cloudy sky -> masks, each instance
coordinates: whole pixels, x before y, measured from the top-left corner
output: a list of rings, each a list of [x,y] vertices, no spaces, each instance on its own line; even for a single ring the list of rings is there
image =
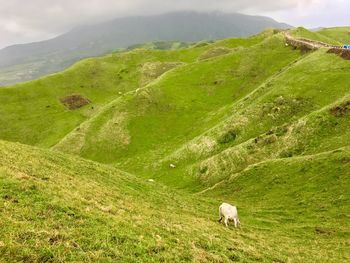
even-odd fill
[[[344,0],[231,0],[0,0],[0,48],[13,44],[44,40],[65,32],[78,25],[100,22],[118,17],[132,15],[149,15],[172,11],[186,10],[205,11],[241,12],[247,14],[269,16],[279,21],[288,23],[295,26],[302,25],[309,28],[325,26],[350,25],[350,0]]]

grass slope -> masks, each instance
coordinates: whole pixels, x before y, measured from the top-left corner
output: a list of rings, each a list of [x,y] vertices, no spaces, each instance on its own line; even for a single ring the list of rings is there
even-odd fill
[[[267,236],[272,239],[276,234],[281,236],[281,243],[274,246],[277,250],[285,245],[283,237],[286,233],[296,241],[292,244],[300,248],[293,252],[298,255],[291,256],[294,262],[306,262],[314,257],[316,261],[329,261],[348,262],[350,253],[346,250],[349,245],[350,230],[349,217],[349,207],[350,195],[347,190],[350,186],[349,170],[350,166],[350,147],[345,147],[328,152],[306,156],[271,160],[253,165],[239,173],[233,175],[206,193],[206,195],[225,198],[231,197],[236,200],[240,207],[250,210],[250,214],[261,222],[254,227],[265,229]],[[275,234],[269,231],[270,227],[277,228]],[[305,255],[301,248],[307,248],[308,252]],[[303,242],[299,243],[302,238]]]
[[[349,112],[341,116],[333,116],[329,110],[349,101],[349,76],[350,66],[348,62],[321,50],[304,57],[267,81],[252,93],[231,107],[232,115],[208,131],[182,146],[161,161],[160,168],[164,173],[166,178],[172,178],[186,174],[191,174],[203,181],[207,181],[209,174],[211,179],[215,181],[252,163],[261,161],[261,158],[287,157],[332,149],[348,145]],[[168,170],[169,162],[175,162],[179,169],[175,170]],[[322,78],[322,82],[317,80]]]
[[[66,71],[34,81],[0,89],[1,115],[0,113],[1,122],[7,124],[0,127],[1,138],[8,140],[49,147],[53,145],[67,133],[82,122],[95,114],[102,106],[125,93],[138,88],[141,75],[142,64],[146,62],[168,60],[185,62],[193,60],[201,49],[195,49],[190,51],[184,51],[178,53],[142,50],[137,50],[126,53],[118,53],[101,58],[88,59],[78,63]],[[60,103],[59,98],[73,94],[81,94],[93,102],[90,106],[74,111],[69,111]]]
[[[315,156],[279,160],[257,165],[231,178],[224,188],[214,189],[204,197],[175,191],[159,184],[146,182],[134,176],[104,165],[59,153],[1,141],[0,146],[0,197],[3,201],[0,206],[0,255],[4,261],[30,261],[51,262],[74,261],[135,262],[146,261],[150,262],[169,261],[222,262],[236,261],[249,262],[294,261],[313,262],[320,259],[329,262],[344,262],[350,259],[348,251],[349,229],[348,216],[349,194],[343,190],[349,188],[349,149],[345,148]],[[237,230],[217,224],[217,207],[221,198],[239,204],[242,228]],[[305,184],[306,177],[309,183]]]
[[[0,255],[3,260],[16,261],[111,261],[145,261],[151,259],[156,262],[161,259],[174,261],[189,260],[199,257],[210,259],[222,258],[227,260],[230,256],[241,253],[226,252],[233,241],[232,231],[227,231],[213,221],[217,217],[216,208],[211,215],[206,214],[208,203],[202,204],[200,200],[192,201],[156,183],[146,183],[131,175],[100,164],[61,154],[12,143],[0,142],[1,162],[0,172],[1,188],[1,210]],[[223,244],[218,234],[223,233],[226,240]]]
[[[306,29],[302,27],[298,27],[298,28],[291,30],[291,33],[294,37],[299,38],[303,38],[326,43],[334,45],[341,45],[338,38],[332,38],[327,35],[328,34],[323,34],[322,31],[313,32]]]
[[[321,50],[303,55],[299,52],[284,46],[282,36],[278,34],[266,36],[262,42],[250,47],[234,49],[229,53],[183,65],[169,71],[143,89],[115,101],[93,118],[84,123],[54,147],[59,150],[80,155],[100,162],[116,164],[123,169],[139,174],[156,177],[166,183],[178,187],[186,187],[196,191],[202,182],[207,185],[213,184],[253,163],[268,159],[315,153],[348,145],[347,139],[348,115],[342,118],[334,117],[329,113],[331,108],[348,101],[350,64],[345,60]],[[169,169],[169,163],[176,163],[177,169]],[[336,131],[331,134],[320,134],[328,129]],[[322,123],[313,115],[323,119]],[[316,114],[321,109],[321,116]],[[301,127],[306,120],[305,128]]]
[[[2,139],[46,147],[50,147],[54,145],[68,133],[84,121],[97,114],[105,105],[124,94],[142,87],[144,63],[187,63],[194,62],[202,53],[211,48],[211,45],[199,45],[198,47],[169,51],[137,49],[132,51],[112,54],[104,57],[87,59],[80,62],[65,71],[36,80],[0,89],[0,121],[7,124],[0,126],[0,134]],[[93,102],[88,106],[75,111],[69,111],[60,103],[59,98],[74,94],[81,94]],[[262,36],[258,35],[246,40],[236,39],[231,40],[227,45],[233,47],[243,45],[252,45],[262,40]],[[217,45],[225,46],[226,42]]]
[[[305,53],[285,45],[283,33],[270,30],[248,39],[227,39],[212,43],[202,42],[188,48],[168,51],[138,49],[82,61],[66,71],[34,81],[0,89],[0,122],[0,139],[42,147],[40,148],[0,140],[0,220],[0,258],[6,261],[130,261],[261,262],[348,262],[350,258],[348,250],[350,233],[349,219],[350,153],[350,63],[324,49]],[[226,229],[217,223],[217,206],[224,201],[238,205],[242,226],[240,230]],[[346,29],[326,29],[316,33],[298,27],[291,34],[330,43],[340,43]],[[77,110],[69,110],[62,105],[59,98],[78,93],[92,102]]]
[[[106,163],[118,163],[125,169],[134,168],[138,173],[146,161],[150,164],[165,156],[184,143],[202,133],[214,125],[229,113],[230,105],[253,90],[268,78],[299,57],[300,53],[284,47],[282,35],[275,35],[267,38],[262,42],[250,48],[240,48],[224,55],[180,66],[168,72],[155,81],[136,93],[132,93],[120,100],[116,100],[113,105],[92,119],[83,124],[81,128],[69,135],[69,140],[61,141],[56,148],[65,151],[72,152],[70,145],[79,140],[84,143],[73,152],[87,158]]]
[[[350,27],[338,27],[334,28],[325,28],[318,31],[317,33],[325,36],[331,39],[333,39],[340,42],[342,44],[349,44],[350,42]]]

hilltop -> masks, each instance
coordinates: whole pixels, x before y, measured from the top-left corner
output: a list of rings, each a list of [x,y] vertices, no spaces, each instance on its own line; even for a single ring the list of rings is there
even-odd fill
[[[294,35],[298,37],[302,37],[314,40],[322,41],[326,43],[339,45],[347,44],[350,40],[350,27],[336,27],[332,28],[323,28],[317,31],[318,32],[313,32],[306,30],[303,28],[299,28],[295,30],[294,31]]]
[[[158,50],[146,45],[123,52],[117,52],[98,58],[85,59],[62,72],[36,80],[0,89],[0,121],[7,124],[0,127],[0,171],[2,186],[4,230],[14,229],[15,236],[1,236],[0,252],[10,259],[19,247],[22,252],[17,259],[92,260],[130,260],[134,257],[144,260],[150,257],[154,260],[213,262],[239,261],[312,262],[319,261],[344,262],[350,259],[348,251],[350,231],[349,220],[350,152],[349,148],[350,128],[350,62],[322,47],[312,51],[287,45],[284,32],[279,30],[268,30],[248,38],[225,39],[212,42],[204,41],[181,49]],[[237,204],[243,229],[226,229],[216,222],[218,205],[224,201]],[[320,41],[334,45],[345,38],[346,30],[324,29],[320,33],[298,28],[288,32],[291,36]],[[42,222],[48,222],[43,233],[38,230]],[[30,212],[27,204],[34,204]]]

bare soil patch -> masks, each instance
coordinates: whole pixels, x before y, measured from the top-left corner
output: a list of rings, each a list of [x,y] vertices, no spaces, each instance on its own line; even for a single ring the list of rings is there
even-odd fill
[[[327,53],[331,53],[336,54],[343,58],[343,59],[350,60],[350,50],[348,49],[334,48],[332,48],[328,50]]]
[[[73,95],[72,95],[60,98],[61,103],[65,105],[68,109],[73,110],[78,109],[82,107],[91,103],[91,101],[81,95],[77,94]]]

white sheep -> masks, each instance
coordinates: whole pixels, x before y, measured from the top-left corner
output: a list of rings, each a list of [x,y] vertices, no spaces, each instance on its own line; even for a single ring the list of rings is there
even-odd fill
[[[240,224],[240,222],[238,216],[237,208],[227,203],[222,203],[219,208],[219,213],[220,219],[217,221],[221,222],[223,217],[224,219],[225,226],[228,227],[228,221],[233,219],[235,227],[239,226]]]

